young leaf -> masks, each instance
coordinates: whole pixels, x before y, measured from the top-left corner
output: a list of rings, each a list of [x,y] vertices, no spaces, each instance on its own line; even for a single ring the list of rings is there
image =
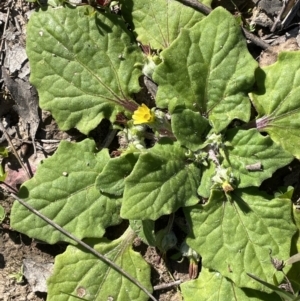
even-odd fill
[[[207,204],[203,206],[199,205],[189,208],[183,208],[190,225],[193,225],[192,231],[187,240],[188,245],[201,254],[203,266],[212,269],[219,271],[222,275],[232,280],[237,286],[263,290],[266,289],[254,281],[251,282],[246,274],[246,271],[256,275],[265,281],[272,282],[272,277],[275,270],[270,261],[270,257],[269,252],[272,251],[272,256],[276,258],[288,258],[291,246],[291,238],[295,233],[296,229],[291,214],[291,202],[286,199],[276,199],[269,200],[269,197],[256,189],[253,188],[233,191],[230,196],[233,201],[228,201],[223,191],[213,190]]]
[[[218,7],[207,17],[189,29],[182,29],[179,36],[170,47],[160,53],[164,62],[157,66],[153,75],[153,80],[159,84],[157,95],[157,106],[165,108],[169,106],[182,105],[191,110],[198,112],[203,115],[207,115],[216,132],[220,132],[235,118],[245,121],[250,119],[250,104],[247,94],[254,83],[254,70],[258,65],[248,52],[245,40],[233,16],[223,8]]]
[[[225,160],[223,165],[225,168],[231,166],[234,173],[238,174],[240,182],[237,187],[241,188],[253,186],[258,186],[266,179],[272,176],[273,173],[278,169],[290,163],[293,159],[292,155],[285,151],[271,140],[269,136],[263,136],[255,129],[245,130],[237,129],[233,129],[226,132],[226,138],[230,145],[227,149],[227,160]],[[257,170],[251,170],[249,166],[253,165],[258,162],[260,164],[261,168]]]
[[[282,187],[278,187],[276,192],[274,194],[275,197],[279,198],[283,198],[290,199],[292,202],[292,198],[294,191],[294,187],[292,186],[280,186]]]
[[[94,184],[96,178],[110,158],[106,148],[97,154],[94,141],[87,139],[79,143],[74,144],[66,141],[61,142],[56,152],[53,156],[42,162],[33,178],[22,185],[18,196],[26,201],[37,210],[79,238],[90,237],[102,237],[106,227],[119,223],[120,221],[119,213],[121,200],[117,198],[110,198],[100,194],[99,190],[95,188]],[[16,201],[12,207],[11,218],[11,225],[14,229],[30,236],[53,244],[59,241],[71,241],[69,239],[32,213]]]
[[[124,180],[131,172],[138,159],[139,153],[134,154],[130,153],[123,156],[111,159],[109,161],[104,168],[97,178],[95,184],[96,188],[103,192],[118,196],[123,194],[124,188]]]
[[[142,241],[150,246],[156,246],[155,229],[155,222],[151,220],[130,220],[130,227],[134,230],[138,237],[142,239]]]
[[[141,42],[144,45],[149,45],[154,49],[165,49],[176,39],[180,32],[181,28],[189,28],[204,18],[202,14],[189,7],[185,6],[178,2],[173,0],[151,0],[153,1],[137,0],[132,1],[122,0],[120,2],[122,6],[122,13],[127,22],[130,24],[137,34],[137,40]],[[207,4],[210,4],[211,0],[206,0]]]
[[[174,142],[168,139],[161,139],[149,152],[141,154],[131,174],[125,180],[125,187],[121,211],[121,217],[128,219],[150,219],[155,220],[161,216],[176,211],[179,207],[190,206],[195,204],[199,201],[196,192],[200,182],[201,170],[194,163],[188,162],[185,154],[186,150],[182,148],[178,142]]]
[[[199,145],[203,143],[204,139],[203,135],[207,132],[209,128],[209,124],[207,119],[202,116],[197,112],[187,109],[181,109],[177,108],[172,114],[172,118],[171,120],[173,132],[177,139],[180,143],[188,148],[193,151],[197,151],[199,149]]]
[[[131,93],[139,91],[138,78],[142,73],[133,66],[138,62],[142,63],[142,54],[134,43],[130,33],[123,22],[115,15],[103,12],[94,11],[91,15],[87,14],[87,6],[75,8],[61,7],[56,9],[48,8],[32,15],[27,28],[27,53],[30,61],[31,71],[31,82],[38,90],[40,98],[40,105],[43,109],[51,111],[61,129],[66,130],[76,126],[81,132],[86,134],[97,126],[103,118],[107,118],[114,122],[117,111],[125,110],[132,112],[139,106],[130,97]]]
[[[258,88],[256,92],[251,94],[253,103],[260,117],[256,122],[258,129],[263,132],[267,132],[273,140],[289,152],[299,159],[300,157],[300,105],[299,99],[300,85],[300,75],[298,71],[300,67],[300,52],[283,52],[279,54],[278,61],[272,65],[258,70],[256,74],[257,84]]]
[[[198,188],[197,193],[202,197],[207,198],[210,196],[211,190],[213,183],[212,179],[216,172],[216,166],[212,162],[208,162],[208,166],[207,167],[203,167],[202,171],[202,175],[201,182]]]
[[[84,300],[95,301],[111,300],[118,301],[130,300],[135,301],[149,300],[148,296],[129,280],[105,263],[86,251],[74,246],[69,246],[63,254],[57,256],[55,262],[53,275],[48,280],[48,301],[64,301],[71,300],[68,294],[84,298]],[[136,234],[129,228],[120,238],[110,241],[104,238],[98,243],[93,246],[96,250],[107,257],[118,265],[141,283],[151,292],[152,288],[150,281],[150,268],[139,253],[133,251],[131,245]]]
[[[274,294],[268,294],[264,292],[257,291],[249,289],[242,289],[237,286],[231,281],[225,277],[224,277],[218,272],[214,271],[210,271],[206,268],[202,268],[201,273],[198,279],[185,282],[182,284],[180,286],[185,301],[196,301],[200,300],[213,301],[218,301],[231,300],[238,301],[242,300],[261,301],[261,300],[268,301],[280,301],[281,299],[273,293]]]

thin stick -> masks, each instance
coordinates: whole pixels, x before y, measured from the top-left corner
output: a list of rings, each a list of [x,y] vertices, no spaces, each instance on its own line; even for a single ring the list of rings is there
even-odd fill
[[[178,280],[173,282],[167,283],[166,283],[154,286],[153,289],[156,290],[160,290],[175,286],[180,285],[182,282],[182,280]]]
[[[35,160],[37,157],[37,153],[36,146],[34,138],[35,140],[35,138],[32,132],[32,128],[30,126],[30,132],[31,138],[33,143],[32,143],[34,151],[34,156]]]
[[[35,139],[35,141],[38,141],[44,143],[59,143],[63,140],[51,139]],[[28,144],[29,142],[31,143],[33,142],[29,141]]]
[[[19,138],[15,138],[18,139],[20,142],[30,144],[34,144],[36,140],[38,142],[39,142],[52,144],[57,143],[57,144],[61,142],[62,141],[64,140],[60,140],[52,139],[53,140],[47,139],[34,139],[34,143],[32,140],[24,140]]]
[[[196,0],[176,0],[181,3],[192,8],[206,15],[210,15],[209,14],[212,10],[212,9],[205,5],[201,3]]]
[[[196,0],[175,0],[198,11],[206,15],[210,15],[208,14],[213,10],[207,6],[202,4]],[[243,28],[242,29],[247,39],[251,40],[253,43],[265,50],[266,49],[270,46],[270,45],[266,43],[247,30]]]
[[[117,130],[113,129],[115,130],[111,130],[105,138],[103,142],[100,147],[100,149],[104,148],[108,148],[112,142],[115,137],[117,133]]]
[[[286,8],[287,4],[284,0],[282,3],[282,7],[277,17],[276,18],[270,31],[271,32],[273,33],[276,29],[278,24],[281,23],[281,18]]]
[[[3,125],[1,119],[0,122],[0,130],[5,136],[5,137],[9,144],[12,150],[12,151],[17,159],[21,167],[22,167],[26,174],[29,180],[31,177],[31,176],[29,172],[22,161],[19,155],[15,149],[14,145],[13,145],[9,136],[6,131],[6,130]]]
[[[242,27],[243,32],[245,35],[247,39],[251,40],[254,44],[258,46],[264,50],[265,50],[270,47],[270,45],[259,38],[253,34],[249,32],[249,31]]]
[[[5,192],[10,193],[8,192],[13,193],[18,193],[18,191],[14,188],[8,184],[2,181],[0,181],[0,185],[3,185],[7,187],[5,188],[2,186],[0,186]]]
[[[144,292],[145,292],[150,299],[154,301],[158,301],[158,300],[154,298],[150,292],[145,288],[143,286],[140,282],[135,279],[120,267],[108,258],[98,252],[90,246],[79,239],[54,222],[36,210],[28,204],[23,200],[17,197],[14,193],[9,194],[16,199],[18,201],[25,207],[30,211],[35,214],[56,229],[62,233],[66,236],[70,238],[86,249],[88,250],[94,255],[102,260],[128,279],[137,286]]]

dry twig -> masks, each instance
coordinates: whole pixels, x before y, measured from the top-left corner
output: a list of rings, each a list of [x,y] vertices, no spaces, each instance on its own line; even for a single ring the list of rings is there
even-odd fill
[[[164,284],[157,285],[152,288],[155,290],[160,290],[175,286],[180,285],[182,282],[182,280],[178,280],[173,282],[167,283],[162,283]]]
[[[98,252],[90,246],[79,239],[51,220],[32,207],[22,199],[18,198],[15,194],[11,193],[12,198],[13,197],[20,203],[30,211],[45,221],[53,227],[62,233],[66,236],[73,240],[80,245],[89,251],[94,255],[99,258],[103,261],[128,279],[138,287],[145,293],[146,293],[149,298],[154,301],[158,301],[139,281],[135,279],[120,267],[108,258],[100,253]]]

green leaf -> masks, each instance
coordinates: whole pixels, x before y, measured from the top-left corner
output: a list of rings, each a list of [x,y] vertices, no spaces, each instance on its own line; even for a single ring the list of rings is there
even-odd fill
[[[234,119],[239,119],[247,122],[250,117],[250,104],[247,94],[254,83],[254,71],[257,66],[256,62],[248,52],[245,40],[234,18],[224,9],[218,6],[210,15],[190,29],[182,29],[179,36],[168,49],[160,52],[164,62],[157,66],[153,75],[153,80],[159,84],[156,100],[158,107],[166,108],[175,104],[184,106],[189,109],[208,116],[210,122],[216,132],[220,132]]]
[[[108,13],[95,11],[87,15],[88,6],[75,8],[63,8],[49,9],[32,14],[27,29],[27,51],[31,68],[31,82],[38,90],[40,98],[40,105],[43,109],[51,111],[61,129],[66,130],[76,126],[81,132],[86,134],[100,123],[101,119],[106,118],[114,122],[116,113],[125,109],[131,113],[139,106],[129,97],[132,93],[141,90],[137,81],[142,71],[135,69],[134,64],[142,61],[142,55],[132,38],[124,23],[116,16]]]
[[[294,205],[293,208],[293,215],[295,223],[298,229],[300,230],[300,210],[298,206]]]
[[[142,239],[142,241],[150,246],[156,246],[155,227],[155,222],[151,220],[130,220],[130,226],[135,232],[138,236],[138,237]]]
[[[294,221],[298,229],[298,230],[297,234],[293,237],[293,244],[289,255],[288,258],[284,258],[285,262],[286,265],[291,264],[292,264],[291,268],[287,274],[286,274],[288,279],[289,279],[295,292],[299,291],[300,289],[300,261],[296,261],[297,257],[299,257],[300,251],[300,239],[299,235],[300,223],[300,212],[296,205],[294,203],[292,212],[294,220]],[[292,255],[294,256],[289,256]]]
[[[300,85],[300,75],[298,71],[300,67],[300,53],[296,52],[283,52],[279,54],[278,61],[273,65],[257,70],[256,76],[257,84],[257,91],[251,94],[253,103],[260,117],[256,122],[257,128],[263,132],[267,132],[276,143],[299,159],[300,157],[300,105],[299,101]]]
[[[8,151],[6,147],[0,147],[0,181],[4,181],[6,177],[7,174],[5,173],[2,165],[1,165],[3,158],[9,157],[8,156]]]
[[[5,181],[7,175],[8,174],[4,172],[2,165],[0,165],[0,181]]]
[[[41,163],[34,177],[22,185],[18,196],[26,200],[28,204],[79,238],[89,237],[93,238],[102,237],[106,227],[120,223],[119,213],[121,200],[117,198],[110,198],[100,194],[99,190],[95,188],[94,183],[98,175],[109,160],[109,155],[107,149],[102,150],[100,153],[96,153],[96,148],[93,140],[87,139],[79,143],[74,144],[66,141],[61,142],[56,152],[53,156]],[[14,229],[30,236],[47,242],[52,244],[61,241],[72,241],[59,232],[17,202],[15,202],[12,208],[11,217],[11,225]]]
[[[169,226],[166,227],[160,230],[155,233],[156,246],[160,253],[164,255],[169,250],[175,247],[176,246],[178,241],[176,236],[174,232],[172,230],[171,231]]]
[[[116,158],[110,159],[102,171],[97,178],[95,184],[96,188],[103,192],[118,196],[123,194],[124,188],[124,180],[131,172],[138,159],[139,153],[131,153]]]
[[[295,299],[295,298],[292,294],[287,292],[282,289],[281,289],[276,286],[264,281],[258,277],[249,273],[247,273],[247,275],[260,283],[274,291],[277,294],[286,301],[294,301]]]
[[[209,129],[209,124],[207,119],[203,117],[197,112],[191,111],[193,110],[177,108],[172,114],[171,125],[172,123],[172,128],[173,132],[177,139],[180,143],[188,148],[193,151],[198,151],[199,147],[203,142],[205,138],[204,135]]]
[[[257,189],[252,188],[250,189],[242,189],[231,192],[232,201],[227,201],[227,198],[223,192],[218,190],[213,190],[207,205],[199,205],[189,208],[184,208],[185,213],[189,224],[193,225],[192,231],[187,240],[188,245],[202,255],[202,262],[204,267],[216,270],[233,281],[236,285],[256,289],[262,290],[266,289],[254,281],[250,281],[246,273],[247,272],[254,274],[265,281],[272,282],[272,278],[275,270],[270,261],[270,249],[274,258],[283,259],[288,257],[291,249],[291,239],[296,230],[291,214],[291,202],[287,199],[280,199],[276,198],[272,199]],[[283,276],[280,273],[281,281]]]
[[[1,147],[0,145],[0,159],[2,159],[8,157],[8,151],[6,147]]]
[[[282,300],[274,294],[268,294],[264,292],[257,291],[249,289],[242,289],[238,287],[231,281],[225,277],[224,277],[218,272],[209,271],[208,269],[202,267],[201,273],[198,279],[185,282],[182,284],[180,286],[185,301],[196,301],[200,300],[211,301],[216,301],[233,300],[238,301],[242,300],[261,301],[261,300],[268,301],[278,301]]]
[[[129,280],[111,267],[86,251],[70,245],[64,253],[56,257],[55,262],[53,275],[48,280],[48,301],[64,301],[77,300],[75,297],[70,299],[69,294],[80,297],[90,301],[101,301],[106,300],[123,301],[125,300],[138,301],[148,300],[148,296]],[[152,287],[150,281],[150,268],[139,253],[133,251],[131,245],[135,236],[133,231],[129,229],[119,238],[113,241],[110,241],[104,238],[100,240],[100,243],[95,244],[94,247],[97,251],[111,260],[136,279],[146,288],[152,292]]]
[[[0,205],[0,223],[5,219],[6,213],[4,207]]]
[[[211,191],[211,189],[213,184],[212,177],[215,175],[216,171],[216,166],[210,161],[208,161],[208,165],[207,167],[203,167],[202,172],[202,176],[200,185],[199,185],[197,193],[202,197],[207,198],[209,198]]]
[[[227,158],[222,166],[227,167],[231,166],[234,173],[239,176],[239,182],[238,187],[241,188],[253,186],[258,186],[266,179],[272,176],[273,173],[278,169],[288,164],[293,160],[293,156],[285,151],[271,140],[269,136],[263,136],[255,129],[245,130],[237,129],[233,129],[226,132],[226,140],[230,142],[230,146],[227,149]],[[251,166],[255,166],[255,164],[259,164],[261,167],[257,169],[252,169]]]
[[[204,15],[189,7],[183,5],[177,1],[161,0],[151,0],[153,1],[137,0],[131,1],[125,0],[119,1],[122,5],[122,13],[125,19],[135,31],[137,35],[137,40],[141,42],[144,45],[149,45],[154,49],[165,49],[176,39],[179,33],[182,28],[189,28],[204,18]],[[209,4],[212,1],[205,1]]]
[[[149,152],[141,154],[131,174],[125,180],[125,187],[121,211],[121,217],[128,219],[139,219],[143,220],[148,219],[155,220],[161,216],[167,214],[174,212],[180,207],[195,205],[199,201],[196,192],[200,181],[201,171],[194,163],[188,162],[185,154],[186,150],[182,148],[178,142],[174,142],[168,139],[161,139]]]
[[[280,198],[286,198],[291,200],[292,202],[292,198],[294,191],[294,187],[292,186],[282,186],[277,188],[277,192],[274,193],[274,196]]]

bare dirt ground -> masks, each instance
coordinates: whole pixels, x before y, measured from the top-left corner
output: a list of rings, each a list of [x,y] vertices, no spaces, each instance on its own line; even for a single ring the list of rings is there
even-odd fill
[[[20,301],[39,301],[46,300],[46,290],[43,283],[37,283],[31,277],[32,271],[40,271],[40,277],[44,279],[49,274],[56,255],[62,253],[65,249],[66,245],[45,245],[13,230],[10,226],[9,218],[11,206],[14,201],[9,195],[10,192],[17,192],[21,184],[34,174],[38,164],[41,160],[51,155],[56,149],[60,140],[79,141],[85,137],[75,130],[64,132],[59,130],[50,113],[38,109],[38,95],[29,83],[29,66],[25,50],[26,38],[26,25],[32,11],[36,5],[22,0],[0,0],[0,32],[2,37],[0,41],[0,64],[2,68],[0,72],[0,116],[5,132],[0,130],[0,146],[10,147],[9,157],[3,160],[2,165],[7,173],[5,183],[0,182],[0,204],[5,210],[5,218],[0,224],[0,300],[7,301],[15,300]],[[271,47],[266,51],[249,40],[249,49],[253,57],[259,61],[261,66],[268,65],[276,61],[277,55],[282,50],[294,51],[299,49],[300,40],[299,31],[299,7],[297,3],[288,7],[281,1],[277,0],[269,1],[240,1],[213,0],[213,7],[221,5],[225,7],[242,20],[255,36]],[[188,262],[180,264],[168,257],[165,262],[156,249],[144,245],[137,241],[135,248],[140,251],[152,267],[153,285],[159,285],[180,279],[184,281],[188,278]],[[271,191],[281,185],[292,185],[296,188],[295,198],[299,198],[300,187],[299,183],[300,165],[298,161],[294,161],[290,166],[276,172],[274,176],[263,184],[265,189]],[[162,301],[177,301],[181,300],[179,289],[176,286],[155,291],[155,297]],[[108,124],[104,122],[92,133],[97,139],[97,143],[101,144],[106,134]],[[25,168],[22,168],[12,149],[15,149]],[[139,97],[144,97],[142,93]]]

